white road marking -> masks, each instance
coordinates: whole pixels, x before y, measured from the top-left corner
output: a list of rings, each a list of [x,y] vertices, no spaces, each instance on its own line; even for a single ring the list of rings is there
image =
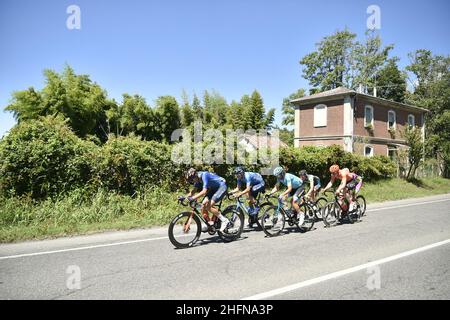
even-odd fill
[[[332,273],[319,277],[294,284],[262,293],[258,294],[242,299],[243,300],[257,300],[269,298],[278,295],[292,291],[309,286],[322,282],[333,279],[352,273],[366,269],[375,266],[389,262],[399,259],[421,252],[435,248],[450,243],[450,239],[445,240],[425,246],[388,257],[364,264]]]
[[[119,242],[88,246],[82,247],[78,247],[66,249],[39,252],[22,254],[8,256],[0,257],[0,260],[19,258],[33,256],[45,255],[50,254],[68,252],[99,248],[112,246],[116,246],[130,244],[145,242],[160,240],[169,239],[166,235],[165,237],[152,238],[148,238],[139,240]],[[414,206],[440,202],[450,201],[450,199],[445,199],[441,200],[436,200],[418,203],[400,205],[382,208],[372,209],[368,209],[367,212],[379,211],[404,207]]]
[[[0,257],[0,260],[18,258],[32,256],[45,255],[49,254],[66,252],[84,250],[104,247],[117,246],[121,245],[138,243],[145,242],[160,240],[164,239],[168,239],[168,237],[160,237],[156,238],[152,238],[129,241],[111,243],[81,247],[77,247],[73,248],[57,250],[32,253],[23,254],[15,255]],[[180,235],[183,236],[185,235]]]
[[[436,200],[424,202],[409,204],[400,205],[387,207],[383,208],[368,209],[367,212],[381,211],[382,210],[392,209],[404,207],[414,206],[418,205],[422,205],[432,203],[443,202],[450,201],[450,199],[445,199],[441,200]]]

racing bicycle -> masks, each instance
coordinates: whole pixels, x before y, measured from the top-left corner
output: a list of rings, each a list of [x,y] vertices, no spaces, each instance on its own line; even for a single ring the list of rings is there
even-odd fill
[[[300,211],[298,215],[292,207],[288,208],[282,200],[277,197],[270,195],[266,195],[265,197],[267,201],[271,198],[279,200],[277,205],[271,205],[266,208],[261,218],[261,222],[262,228],[266,235],[270,237],[278,236],[284,228],[286,221],[290,227],[296,225],[298,229],[302,232],[310,231],[314,225],[315,219],[314,209],[306,202],[299,203]],[[304,217],[304,221],[300,224],[299,217],[302,213]]]
[[[202,232],[212,235],[218,234],[221,239],[225,242],[229,242],[238,239],[243,231],[244,221],[244,214],[240,211],[233,210],[229,207],[222,211],[222,215],[228,218],[229,222],[223,232],[220,231],[221,225],[221,221],[214,215],[210,219],[208,214],[204,216],[201,212],[201,204],[196,201],[188,202],[185,197],[178,197],[178,204],[191,208],[191,210],[182,212],[176,215],[172,220],[169,226],[168,235],[171,242],[176,248],[185,248],[192,247],[199,239]],[[217,205],[219,211],[221,211],[222,200]]]

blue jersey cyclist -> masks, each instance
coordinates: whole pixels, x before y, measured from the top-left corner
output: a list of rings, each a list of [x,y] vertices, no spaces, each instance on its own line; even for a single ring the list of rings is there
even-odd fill
[[[293,174],[287,173],[285,171],[282,167],[278,167],[274,169],[273,175],[277,177],[277,182],[276,184],[270,193],[270,195],[275,193],[280,189],[280,185],[283,185],[287,187],[285,191],[278,197],[282,201],[286,200],[287,196],[292,197],[291,204],[296,213],[300,213],[299,218],[299,224],[301,225],[304,220],[304,212],[301,212],[298,204],[299,196],[304,191],[304,187],[303,180]]]
[[[248,211],[249,215],[249,225],[251,228],[255,222],[256,224],[256,218],[259,208],[255,206],[256,200],[259,193],[265,193],[265,183],[262,177],[259,173],[251,172],[247,172],[241,167],[237,167],[234,171],[235,176],[237,180],[237,187],[230,192],[236,197],[244,195],[248,195],[249,209]],[[243,187],[246,186],[244,190],[240,191]]]
[[[202,214],[208,214],[209,211],[216,216],[221,222],[220,231],[224,231],[230,221],[226,217],[222,215],[218,209],[213,206],[221,201],[226,194],[227,190],[227,186],[224,178],[221,177],[214,173],[211,173],[207,171],[198,171],[191,167],[186,174],[186,180],[195,187],[193,189],[188,195],[188,201],[193,201],[205,195],[201,208]]]

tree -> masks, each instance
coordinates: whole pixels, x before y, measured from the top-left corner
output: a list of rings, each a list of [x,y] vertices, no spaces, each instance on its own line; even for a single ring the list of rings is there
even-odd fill
[[[156,102],[156,109],[155,109],[159,127],[159,135],[160,139],[164,141],[169,142],[173,131],[179,128],[181,123],[178,103],[174,97],[170,96],[160,96]]]
[[[375,35],[375,31],[366,31],[366,39],[364,43],[357,42],[355,43],[350,56],[351,63],[350,87],[355,88],[361,85],[365,88],[374,87],[376,75],[382,66],[386,63],[389,52],[393,49],[393,45],[389,45],[385,47],[382,47],[382,41],[379,35]]]
[[[295,115],[294,105],[289,101],[296,99],[301,98],[305,96],[305,90],[303,89],[298,89],[297,91],[289,95],[289,97],[283,99],[282,110],[284,116],[282,120],[282,124],[285,125],[294,125],[294,113]]]
[[[357,35],[347,30],[342,31],[338,31],[331,36],[327,36],[315,46],[318,48],[313,52],[306,55],[300,60],[300,64],[306,66],[303,70],[303,77],[308,80],[310,85],[324,91],[336,88],[342,86],[349,86],[350,70],[350,58],[354,45],[354,40]]]
[[[90,80],[89,75],[76,75],[74,71],[70,66],[66,66],[61,74],[49,69],[44,70],[44,74],[46,81],[46,86],[40,91],[36,91],[33,87],[27,90],[14,92],[11,104],[4,109],[13,113],[18,122],[36,119],[41,116],[52,115],[60,115],[67,119],[70,126],[78,136],[83,137],[92,134],[99,136],[102,140],[106,139],[107,134],[106,127],[106,111],[114,107],[114,102],[108,99],[106,92],[98,85]]]
[[[152,140],[157,138],[157,124],[155,120],[155,116],[153,111],[142,96],[138,95],[132,96],[128,94],[123,94],[123,99],[122,104],[115,108],[108,110],[107,115],[109,122],[111,131],[118,135],[127,135],[134,133],[146,140]]]
[[[405,101],[406,89],[407,88],[406,81],[406,75],[404,72],[400,71],[397,65],[398,58],[395,57],[388,60],[386,65],[379,71],[375,79],[375,85],[377,89],[377,96],[383,98],[394,101],[402,103]]]
[[[192,108],[194,115],[195,119],[203,119],[203,109],[201,105],[200,101],[196,94],[194,94],[192,104]]]
[[[246,129],[248,128],[258,130],[256,129],[261,129],[265,127],[265,111],[263,101],[261,96],[258,91],[254,90],[249,99],[246,103],[246,108],[244,112],[244,116],[246,125]]]
[[[303,77],[308,80],[312,87],[311,94],[332,89],[343,86],[354,89],[361,85],[365,87],[374,87],[376,72],[386,63],[389,52],[394,48],[391,44],[383,48],[381,38],[372,31],[366,32],[366,38],[364,42],[355,41],[356,35],[347,30],[342,31],[338,31],[332,35],[324,37],[316,46],[317,50],[301,58],[300,64],[304,65],[303,73]]]
[[[181,108],[181,122],[183,127],[185,128],[190,126],[194,121],[194,113],[189,103],[189,99],[185,91],[183,89],[182,96],[183,104]]]
[[[404,130],[402,134],[405,139],[406,143],[408,147],[408,151],[409,169],[407,174],[406,179],[410,179],[415,177],[415,173],[423,157],[423,146],[421,130],[416,127],[409,127]]]
[[[411,62],[406,68],[411,73],[410,82],[414,84],[413,93],[407,95],[407,102],[416,105],[426,108],[430,111],[426,116],[426,124],[427,150],[428,155],[436,156],[441,162],[441,168],[445,177],[450,174],[450,107],[450,56],[433,55],[431,51],[421,49],[409,54]]]
[[[244,131],[245,125],[245,120],[243,115],[244,113],[244,109],[241,103],[239,103],[233,100],[230,105],[230,107],[228,113],[228,119],[227,121],[233,129],[243,129]]]

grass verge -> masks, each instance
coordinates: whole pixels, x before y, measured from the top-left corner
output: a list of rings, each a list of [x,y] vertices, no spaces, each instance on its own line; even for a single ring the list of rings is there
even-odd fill
[[[60,200],[53,201],[49,200],[37,203],[27,199],[0,199],[0,242],[11,242],[24,240],[49,238],[111,230],[125,230],[134,228],[167,225],[175,214],[188,209],[177,205],[176,197],[179,193],[171,193],[157,189],[153,189],[136,198],[100,191],[93,198],[85,199],[81,194],[73,193]],[[365,196],[368,203],[379,202],[439,194],[450,193],[450,179],[435,178],[409,182],[399,179],[393,179],[374,182],[364,184],[361,193]]]

